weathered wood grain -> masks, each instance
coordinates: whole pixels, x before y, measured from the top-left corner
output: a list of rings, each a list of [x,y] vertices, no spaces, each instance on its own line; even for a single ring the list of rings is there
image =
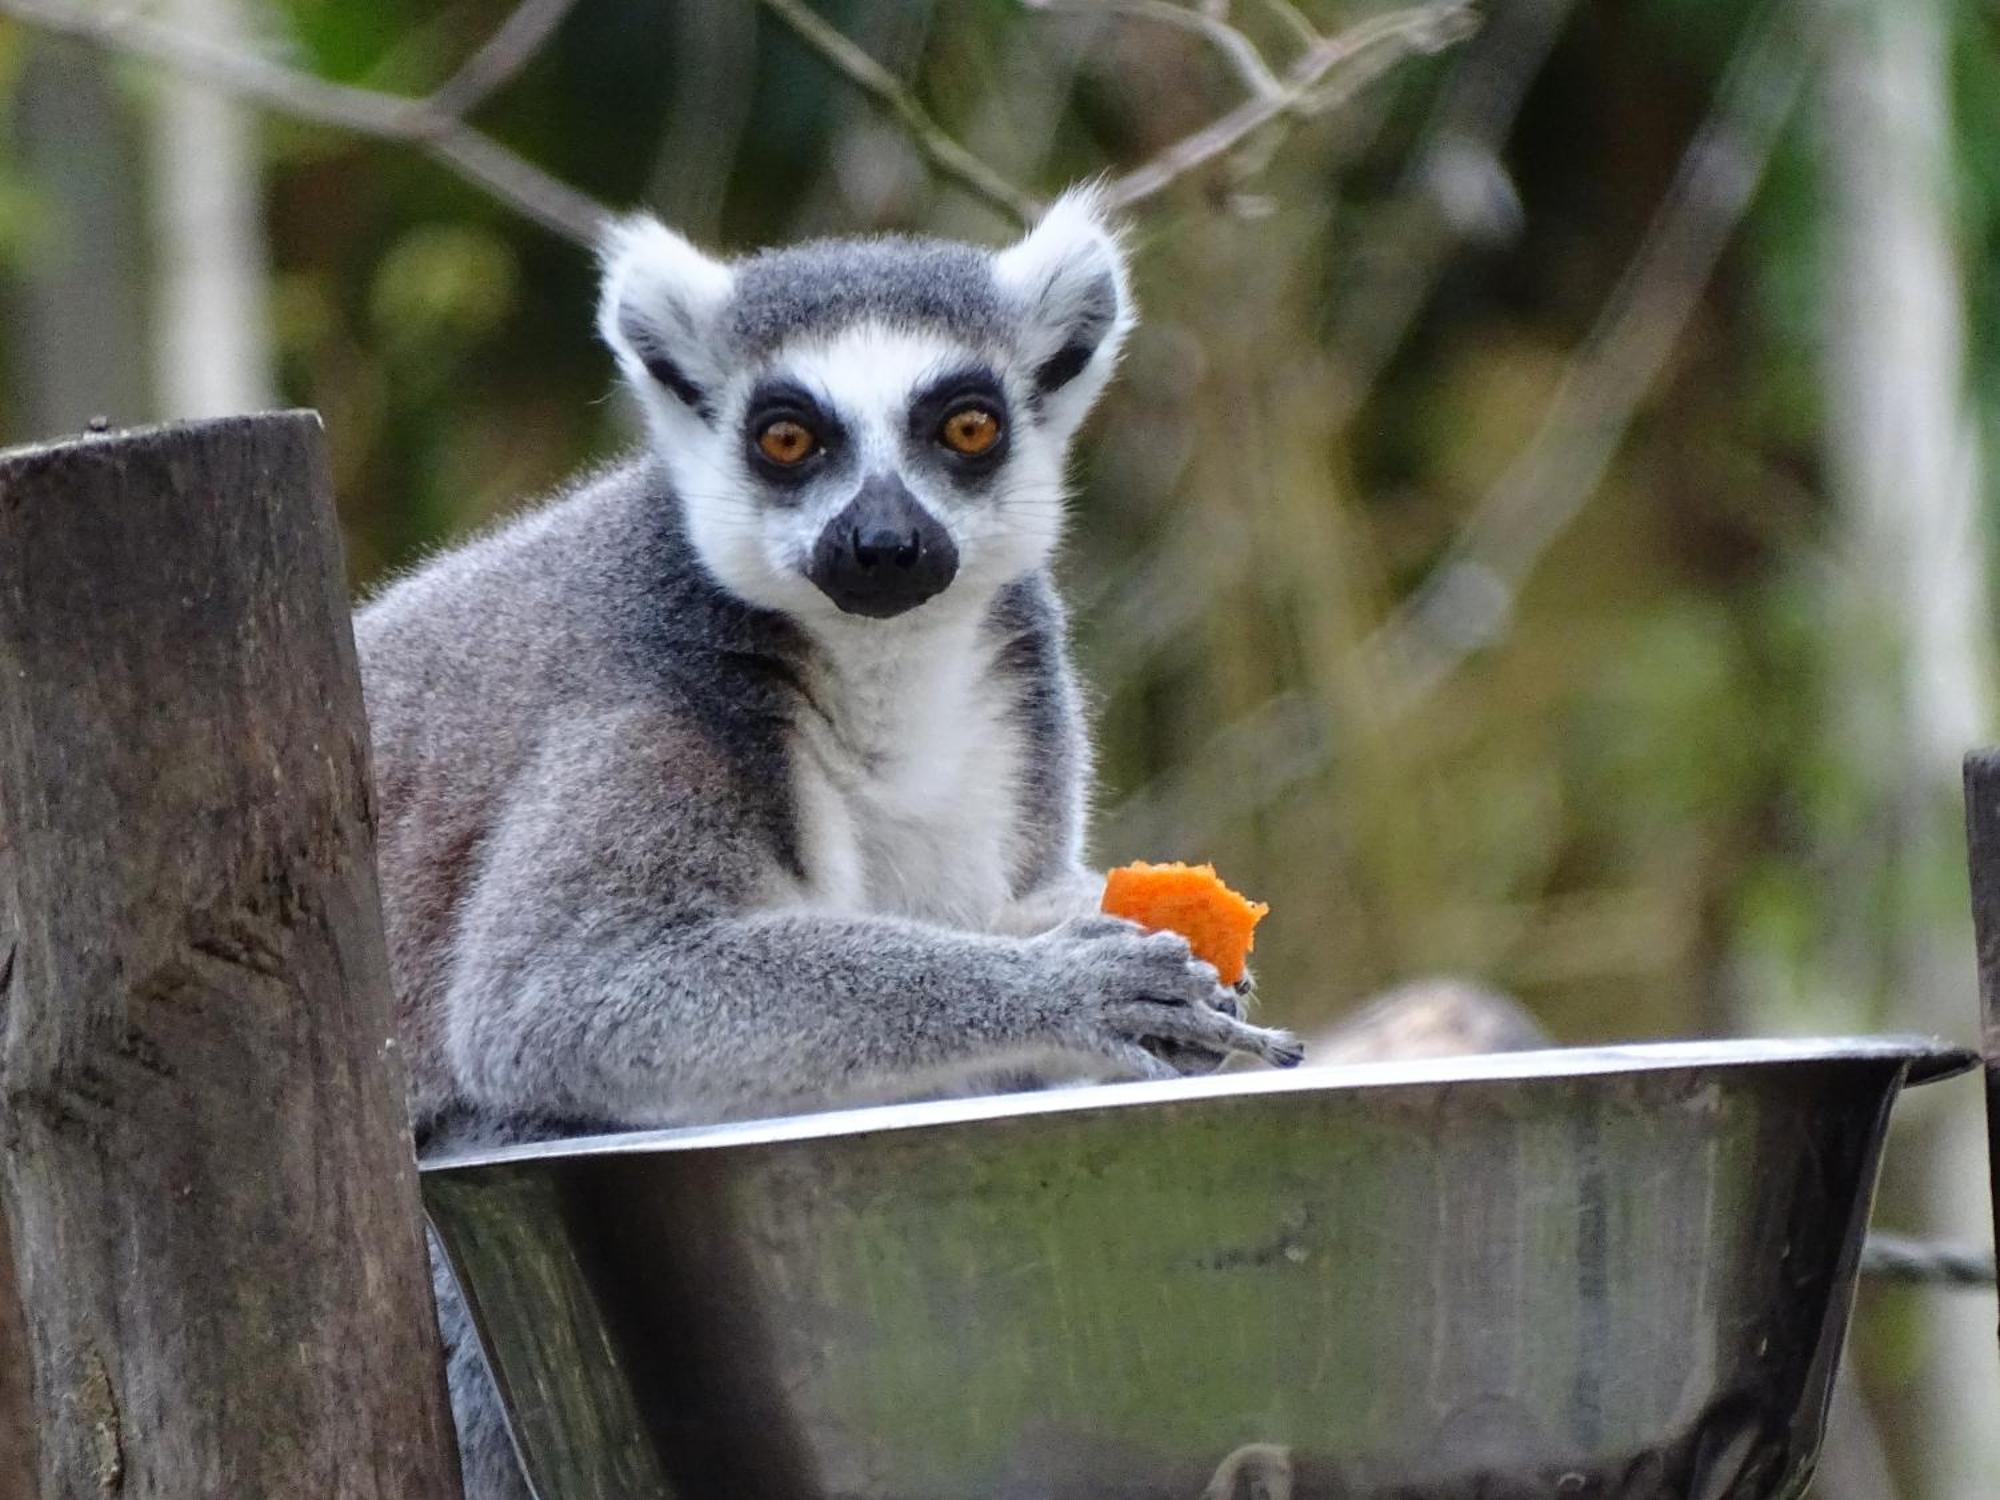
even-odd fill
[[[33,1375],[39,1500],[446,1500],[459,1494],[393,1030],[376,880],[368,747],[318,418],[303,412],[190,425],[0,454],[0,848],[0,908],[16,925],[11,973],[0,993],[0,1168]]]
[[[26,1334],[12,1272],[11,1247],[4,1214],[0,1212],[0,1497],[30,1497],[36,1493],[34,1478],[35,1461]],[[0,952],[5,952],[6,940],[0,936]]]

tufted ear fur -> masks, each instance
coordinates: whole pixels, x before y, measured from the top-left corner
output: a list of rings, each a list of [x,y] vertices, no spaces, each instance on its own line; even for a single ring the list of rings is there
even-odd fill
[[[689,241],[649,216],[637,215],[612,225],[601,248],[602,278],[598,328],[627,378],[651,412],[674,402],[707,422],[713,418],[713,396],[725,369],[718,344],[718,320],[731,292],[734,277],[729,267],[697,250]]]
[[[1044,422],[1066,435],[1079,423],[1107,382],[1124,338],[1134,320],[1124,253],[1095,188],[1073,189],[1057,200],[1023,240],[994,256],[994,274],[1003,294],[1012,301],[1020,319],[1020,347],[1030,366]]]

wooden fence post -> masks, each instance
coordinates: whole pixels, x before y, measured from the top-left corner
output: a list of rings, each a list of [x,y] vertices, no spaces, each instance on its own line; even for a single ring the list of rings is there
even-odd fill
[[[4,1212],[0,1212],[0,1497],[31,1497],[36,1495],[32,1413],[25,1330],[13,1274],[10,1238]],[[8,926],[0,921],[0,954],[11,950]]]
[[[320,426],[311,412],[192,424],[0,454],[0,943],[13,925],[12,954],[0,952],[0,1172],[27,1335],[40,1500],[455,1500],[459,1492],[393,1028],[376,878],[368,746]]]

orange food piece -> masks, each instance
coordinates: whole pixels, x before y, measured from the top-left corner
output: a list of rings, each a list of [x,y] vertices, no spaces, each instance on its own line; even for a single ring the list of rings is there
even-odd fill
[[[1172,930],[1187,938],[1196,955],[1214,966],[1223,984],[1236,985],[1246,973],[1246,959],[1254,944],[1254,927],[1269,911],[1268,905],[1251,901],[1225,885],[1211,865],[1137,862],[1110,870],[1101,904],[1105,912],[1137,922],[1151,930]]]

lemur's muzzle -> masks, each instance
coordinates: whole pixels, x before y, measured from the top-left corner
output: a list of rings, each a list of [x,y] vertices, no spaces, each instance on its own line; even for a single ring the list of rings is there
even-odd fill
[[[879,475],[866,480],[853,500],[825,526],[816,542],[807,571],[808,578],[845,613],[885,619],[906,612],[943,591],[956,575],[959,554],[949,534],[895,475]]]

